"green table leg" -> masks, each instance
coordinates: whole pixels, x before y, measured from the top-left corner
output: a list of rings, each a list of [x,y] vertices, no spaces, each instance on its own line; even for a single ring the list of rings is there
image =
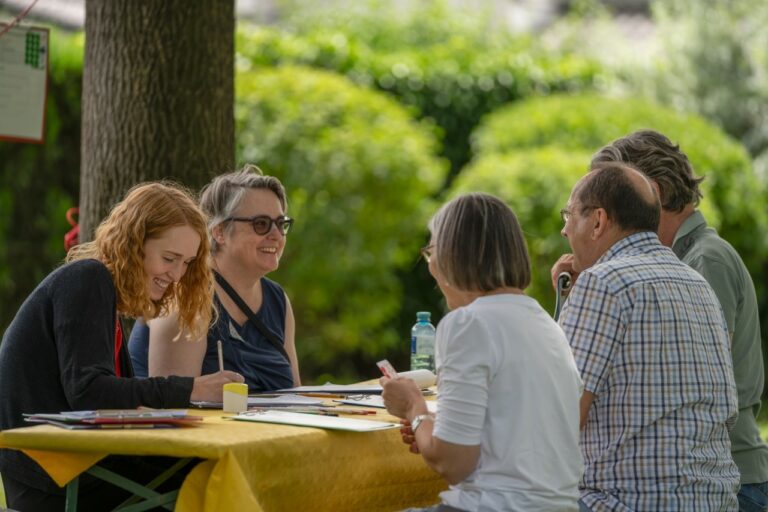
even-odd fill
[[[71,481],[67,484],[66,491],[66,497],[65,512],[76,512],[77,510],[78,493],[79,481],[79,477],[77,477]]]
[[[124,512],[141,512],[152,508],[159,507],[172,511],[179,492],[179,489],[161,494],[153,490],[189,463],[193,459],[187,458],[179,461],[145,486],[97,465],[90,468],[86,472],[117,487],[127,490],[134,495],[113,510]],[[75,478],[66,486],[66,501],[65,512],[77,512],[79,478]]]

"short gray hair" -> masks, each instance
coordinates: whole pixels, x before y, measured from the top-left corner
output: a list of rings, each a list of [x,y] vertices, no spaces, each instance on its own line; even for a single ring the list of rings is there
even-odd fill
[[[450,286],[462,291],[491,291],[503,287],[526,288],[531,282],[530,260],[525,239],[517,218],[511,208],[497,197],[483,193],[469,193],[457,197],[444,205],[432,218],[429,225],[436,247],[436,264]]]
[[[208,228],[211,245],[211,252],[216,253],[218,249],[218,243],[212,235],[213,228],[232,216],[240,205],[247,190],[252,189],[264,189],[271,190],[278,197],[284,212],[287,212],[287,201],[284,187],[278,179],[272,176],[264,175],[256,165],[246,164],[242,169],[215,177],[211,182],[202,189],[201,193],[200,206],[208,217]]]

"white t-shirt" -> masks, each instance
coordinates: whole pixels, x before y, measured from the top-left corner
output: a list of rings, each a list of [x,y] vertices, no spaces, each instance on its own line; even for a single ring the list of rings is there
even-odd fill
[[[464,481],[441,494],[443,503],[466,511],[578,511],[578,484],[583,468],[579,445],[579,405],[582,383],[564,333],[534,299],[523,295],[505,294],[480,297],[470,304],[446,315],[438,325],[436,339],[436,361],[438,376],[438,411],[433,434],[444,441],[462,445],[482,445],[478,468]]]

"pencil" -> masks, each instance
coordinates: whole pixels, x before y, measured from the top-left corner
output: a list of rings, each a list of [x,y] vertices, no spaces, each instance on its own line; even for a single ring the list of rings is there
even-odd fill
[[[217,341],[218,359],[219,367],[219,371],[223,371],[224,369],[224,362],[223,355],[222,342],[223,341],[219,340]]]
[[[333,399],[331,398],[344,399],[348,397],[345,395],[336,394],[319,392],[298,392],[297,394],[308,397],[326,398]]]

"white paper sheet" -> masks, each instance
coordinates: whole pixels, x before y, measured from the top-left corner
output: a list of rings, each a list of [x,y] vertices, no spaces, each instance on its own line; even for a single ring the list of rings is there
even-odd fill
[[[237,415],[232,419],[245,421],[272,423],[337,430],[364,432],[395,428],[401,427],[396,423],[355,419],[340,417],[298,413],[276,410],[269,410],[261,412],[248,412]]]
[[[334,401],[342,404],[385,409],[385,406],[382,397],[378,395],[371,396],[362,396],[359,398],[353,398],[334,400]],[[432,413],[437,413],[437,402],[430,400],[426,402],[428,411]]]

